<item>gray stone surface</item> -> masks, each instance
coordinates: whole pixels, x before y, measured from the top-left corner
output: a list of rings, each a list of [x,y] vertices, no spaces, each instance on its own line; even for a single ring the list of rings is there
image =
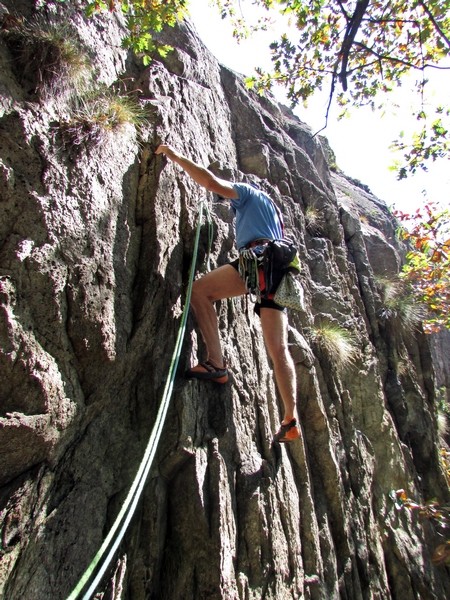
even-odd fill
[[[298,241],[307,311],[289,316],[291,349],[298,371],[298,402],[303,438],[287,449],[272,446],[272,436],[280,422],[280,406],[257,319],[241,300],[218,303],[221,338],[233,380],[223,388],[183,379],[182,373],[202,346],[190,321],[163,435],[138,510],[101,586],[102,598],[239,599],[439,599],[450,596],[448,569],[433,565],[431,558],[439,539],[434,525],[393,507],[389,491],[403,487],[416,501],[448,501],[448,490],[439,461],[435,408],[435,381],[428,338],[385,313],[376,277],[395,277],[403,254],[394,237],[395,225],[384,203],[341,173],[331,173],[326,162],[330,150],[288,109],[248,91],[241,79],[210,56],[188,23],[163,34],[176,50],[145,68],[120,48],[121,24],[113,14],[86,20],[75,4],[44,3],[44,18],[72,23],[92,61],[95,81],[110,84],[120,79],[139,92],[151,118],[140,134],[131,125],[109,134],[101,145],[69,147],[61,141],[61,123],[68,117],[68,99],[42,98],[23,86],[10,46],[0,37],[0,376],[0,491],[1,529],[0,596],[6,600],[65,599],[99,548],[124,501],[145,450],[166,381],[184,300],[200,199],[208,202],[215,223],[211,259],[214,266],[234,256],[232,218],[225,202],[219,203],[174,166],[153,154],[158,143],[165,140],[204,165],[217,161],[269,191],[283,212],[289,234]],[[341,369],[318,343],[313,329],[328,320],[351,332],[358,348],[354,362]],[[3,2],[3,8],[31,16],[35,2]],[[206,226],[200,240],[199,271],[208,247]],[[317,215],[315,227],[307,227],[308,210]]]

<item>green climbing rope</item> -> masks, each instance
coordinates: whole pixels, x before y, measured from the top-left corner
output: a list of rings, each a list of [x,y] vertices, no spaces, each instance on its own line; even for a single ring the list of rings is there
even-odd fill
[[[206,220],[208,231],[208,247],[206,259],[205,264],[206,262],[206,271],[208,272],[211,270],[210,263],[211,252],[213,239],[213,219],[212,221],[210,210],[207,204],[205,204],[205,212]]]
[[[76,600],[80,595],[90,580],[101,561],[101,565],[88,589],[83,596],[83,600],[89,600],[94,593],[115,553],[129,525],[141,496],[158,444],[161,435],[169,405],[185,332],[190,303],[198,251],[200,233],[203,215],[204,204],[201,200],[198,212],[198,220],[185,303],[167,379],[158,413],[143,458],[128,494],[116,519],[102,545],[67,600]],[[106,557],[102,559],[109,547],[109,551]],[[208,211],[208,226],[211,225]]]

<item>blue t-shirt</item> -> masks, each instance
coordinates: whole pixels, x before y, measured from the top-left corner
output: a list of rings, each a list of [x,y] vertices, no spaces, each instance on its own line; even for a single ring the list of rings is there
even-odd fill
[[[281,221],[274,203],[266,193],[247,184],[241,183],[236,183],[232,186],[238,194],[240,198],[231,200],[231,205],[236,217],[236,222],[235,226],[236,234],[236,244],[238,249],[240,249],[252,241],[262,238],[272,239],[281,239],[283,236]]]

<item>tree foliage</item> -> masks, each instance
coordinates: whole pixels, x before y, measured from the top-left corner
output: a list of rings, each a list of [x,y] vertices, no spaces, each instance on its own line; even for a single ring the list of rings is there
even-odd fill
[[[429,203],[411,215],[399,211],[395,213],[398,219],[409,228],[400,228],[400,236],[409,243],[410,247],[402,274],[403,279],[410,284],[417,301],[423,304],[428,310],[428,314],[424,322],[424,329],[428,334],[437,331],[443,327],[450,329],[450,210],[438,210],[435,204]]]
[[[448,528],[450,524],[450,507],[435,502],[419,503],[409,498],[406,492],[402,488],[397,490],[392,490],[389,495],[395,506],[398,511],[405,510],[418,515],[420,519],[429,521],[434,527],[440,542],[435,548],[432,556],[433,564],[440,566],[446,566],[450,565],[450,540],[446,539]]]
[[[421,130],[409,143],[402,138],[394,143],[394,148],[404,151],[404,165],[397,165],[399,177],[404,177],[418,168],[426,168],[426,162],[447,154],[449,149],[448,129],[449,112],[441,106],[428,107],[424,92],[428,82],[426,74],[431,69],[447,69],[450,50],[450,0],[413,0],[408,2],[393,0],[252,0],[252,4],[262,8],[275,10],[292,23],[290,30],[270,45],[274,69],[269,74],[257,68],[258,77],[249,78],[249,84],[259,90],[269,89],[275,81],[287,87],[288,96],[294,105],[308,100],[316,90],[328,89],[329,99],[326,120],[333,100],[343,107],[367,105],[377,109],[385,105],[387,93],[399,87],[407,74],[418,73],[417,92],[420,104],[415,116],[420,120]],[[228,16],[236,23],[236,31],[241,28],[242,16],[237,7],[245,4],[244,0],[214,0],[223,17]]]
[[[427,164],[430,159],[434,161],[439,158],[444,158],[450,154],[450,141],[448,125],[450,114],[450,110],[439,105],[435,110],[434,118],[431,110],[428,114],[421,110],[417,116],[417,120],[422,123],[420,130],[412,135],[412,139],[408,142],[404,142],[404,134],[401,133],[399,139],[393,141],[391,148],[403,152],[404,156],[404,165],[399,161],[394,162],[394,167],[397,171],[399,179],[406,178],[409,173],[415,173],[418,169],[427,170]]]
[[[144,64],[149,64],[151,55],[156,52],[163,56],[170,50],[170,46],[157,44],[154,38],[154,34],[160,32],[164,26],[174,26],[177,21],[186,15],[186,0],[86,0],[86,13],[91,16],[98,12],[107,10],[111,12],[120,11],[124,14],[129,33],[124,42],[124,46],[130,48],[143,58]]]

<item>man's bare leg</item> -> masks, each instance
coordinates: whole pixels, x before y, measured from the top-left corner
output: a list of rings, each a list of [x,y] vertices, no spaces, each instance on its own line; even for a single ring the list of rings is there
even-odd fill
[[[281,424],[286,424],[290,422],[295,418],[298,422],[298,417],[296,403],[296,375],[295,366],[291,355],[289,351],[287,337],[287,317],[284,312],[269,308],[262,308],[260,312],[262,329],[267,350],[273,365],[276,383],[284,406],[284,416]]]
[[[224,367],[224,362],[220,342],[217,317],[214,302],[225,298],[240,296],[246,293],[245,284],[236,269],[230,265],[224,265],[207,274],[194,282],[192,290],[191,305],[196,318],[197,324],[205,343],[208,355],[207,359],[216,367]]]

